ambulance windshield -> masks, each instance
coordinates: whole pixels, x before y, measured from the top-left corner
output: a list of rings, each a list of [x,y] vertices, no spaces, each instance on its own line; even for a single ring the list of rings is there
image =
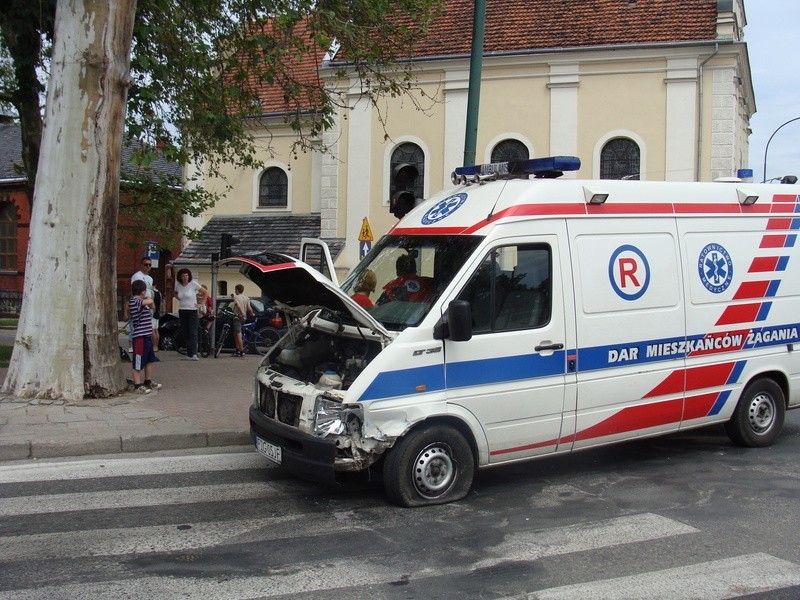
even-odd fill
[[[389,235],[383,237],[364,260],[353,271],[341,287],[342,291],[349,295],[388,329],[399,330],[419,324],[482,239],[480,236],[433,236]]]

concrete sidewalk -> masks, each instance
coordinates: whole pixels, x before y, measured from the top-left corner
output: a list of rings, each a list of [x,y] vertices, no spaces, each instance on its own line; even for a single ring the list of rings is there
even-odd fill
[[[255,355],[235,359],[228,353],[194,362],[181,360],[182,356],[173,351],[159,351],[160,362],[154,365],[153,380],[162,384],[162,388],[145,396],[128,392],[112,399],[69,402],[0,397],[0,461],[101,454],[195,448],[250,444],[248,410],[252,400],[253,376],[262,357]],[[123,362],[126,376],[131,377],[130,362]],[[4,378],[6,369],[0,369],[0,376]]]

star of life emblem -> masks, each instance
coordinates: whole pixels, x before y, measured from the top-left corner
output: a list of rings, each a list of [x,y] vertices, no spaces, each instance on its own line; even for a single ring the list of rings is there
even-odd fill
[[[422,218],[422,224],[427,225],[433,224],[445,218],[457,210],[467,199],[467,194],[463,193],[459,193],[449,197],[439,202],[425,213]]]
[[[715,294],[719,294],[725,291],[729,287],[733,277],[733,265],[730,255],[724,247],[716,243],[709,243],[701,251],[698,260],[698,270],[701,281],[706,289]]]

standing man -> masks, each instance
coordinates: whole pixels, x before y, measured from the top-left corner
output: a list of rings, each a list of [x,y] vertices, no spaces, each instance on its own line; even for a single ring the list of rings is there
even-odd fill
[[[243,357],[244,355],[242,336],[242,323],[248,315],[253,316],[255,315],[248,296],[244,295],[244,286],[238,283],[235,287],[235,294],[233,295],[234,305],[234,315],[232,319],[235,338],[236,349],[233,355],[235,357]]]
[[[141,259],[141,269],[131,277],[131,282],[139,280],[144,282],[146,287],[146,297],[154,300],[153,279],[150,273],[152,269],[152,262],[150,258],[146,256]],[[153,346],[154,351],[157,351],[159,345],[158,318],[151,315]]]

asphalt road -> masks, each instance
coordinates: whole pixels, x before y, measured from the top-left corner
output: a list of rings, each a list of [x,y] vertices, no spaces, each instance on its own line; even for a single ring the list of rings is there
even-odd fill
[[[287,477],[248,448],[235,453],[107,457],[76,461],[34,462],[0,465],[0,598],[240,598],[261,597],[346,599],[473,598],[800,598],[800,465],[800,411],[790,412],[784,434],[773,448],[743,449],[732,446],[719,428],[643,441],[486,471],[478,475],[473,492],[459,504],[406,510],[388,505],[378,483],[329,488]]]

